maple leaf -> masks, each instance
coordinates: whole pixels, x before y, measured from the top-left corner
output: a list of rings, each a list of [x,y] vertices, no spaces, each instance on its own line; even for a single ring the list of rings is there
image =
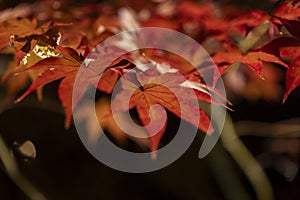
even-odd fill
[[[234,47],[231,51],[227,52],[218,52],[213,58],[214,62],[218,65],[221,66],[225,66],[227,67],[237,62],[240,62],[246,65],[253,70],[260,76],[263,77],[262,73],[263,61],[265,62],[269,62],[274,63],[287,67],[287,64],[285,63],[275,56],[261,51],[256,52],[252,51],[253,52],[248,52],[247,54],[243,55],[239,49],[235,48]]]
[[[280,57],[280,50],[281,48],[289,46],[289,47],[294,46],[300,46],[300,40],[295,39],[297,38],[289,37],[280,37],[273,40],[267,44],[262,47],[261,50],[262,51],[266,53],[271,54],[277,57]]]
[[[229,22],[230,24],[231,29],[228,30],[234,29],[233,30],[238,32],[245,36],[252,28],[256,27],[264,22],[269,19],[269,15],[266,13],[262,11],[258,10],[252,10],[248,12],[242,12],[239,16],[235,17],[232,21]]]
[[[195,99],[190,93],[194,89],[183,87],[180,85],[187,80],[177,72],[169,72],[161,74],[156,70],[156,67],[152,67],[144,72],[139,71],[135,73],[126,73],[121,79],[121,91],[117,93],[113,100],[112,105],[115,105],[114,110],[120,112],[136,108],[140,120],[143,125],[146,126],[153,120],[154,127],[146,127],[146,130],[150,137],[150,147],[151,151],[157,150],[160,141],[167,125],[165,123],[158,132],[156,132],[158,127],[154,124],[161,124],[163,116],[161,107],[154,107],[157,104],[162,106],[177,116],[197,127],[202,131],[206,133],[211,134],[213,130],[210,126],[210,120],[205,112],[196,105],[193,101],[200,99],[204,101],[211,102],[211,97],[208,95],[203,95],[199,90],[195,95]],[[129,106],[123,100],[130,97]],[[200,122],[197,118],[196,112],[200,112]],[[175,92],[180,95],[174,95],[174,90]]]
[[[290,65],[286,74],[286,91],[283,99],[283,103],[286,100],[291,91],[297,87],[297,86],[296,82],[295,84],[292,82],[296,81],[296,76],[298,75],[292,74],[298,70],[295,70],[295,65],[294,61],[296,57],[300,55],[300,40],[296,38],[292,37],[281,37],[272,41],[266,45],[262,47],[262,51],[276,55],[274,56],[285,58],[285,61],[290,62]],[[293,66],[292,70],[291,66]]]
[[[297,56],[296,58],[292,60],[287,71],[286,78],[286,90],[283,98],[283,102],[285,102],[290,93],[297,87],[300,85],[300,56]]]
[[[282,25],[295,37],[299,39],[300,37],[300,24],[299,20],[300,14],[300,5],[298,0],[290,0],[284,2],[277,7],[274,12],[271,21],[279,26],[283,26]]]
[[[54,81],[62,79],[59,85],[58,91],[59,97],[65,111],[66,116],[65,125],[67,127],[71,124],[72,106],[75,108],[83,96],[89,86],[92,85],[98,89],[108,93],[112,92],[114,84],[119,79],[118,71],[110,69],[109,67],[122,68],[123,66],[113,66],[121,60],[117,59],[114,63],[108,63],[110,55],[103,55],[96,59],[87,66],[81,68],[84,59],[76,50],[66,47],[57,46],[56,48],[62,55],[62,57],[51,57],[41,60],[32,66],[16,72],[19,73],[32,70],[36,71],[43,70],[43,72],[34,80],[30,86],[15,102],[21,102],[25,97],[38,88]],[[73,90],[75,82],[80,85],[80,90],[76,90],[76,95],[72,102]],[[100,75],[102,76],[98,83],[98,80]],[[128,67],[127,63],[124,67]]]
[[[27,72],[21,75],[23,76],[10,76],[13,74],[17,75],[16,74],[17,72],[21,70],[29,67],[35,64],[39,61],[45,58],[54,56],[58,56],[58,54],[53,47],[47,45],[45,46],[41,46],[36,44],[34,48],[23,57],[18,67],[16,67],[16,60],[15,56],[12,60],[13,62],[10,63],[2,77],[2,81],[8,83],[8,87],[10,82],[11,83],[12,79],[16,82],[17,82],[21,81],[24,76],[26,77],[26,81],[29,77],[33,82],[39,75],[39,74],[43,72],[43,70],[35,70],[25,71]],[[27,82],[23,82],[23,86],[22,88],[20,84],[18,88],[19,90],[18,92],[17,90],[13,91],[18,87],[13,87],[7,88],[7,93],[16,94],[22,90],[26,86]],[[38,87],[36,91],[37,91],[37,95],[39,100],[42,100],[42,87]],[[11,90],[12,88],[12,91],[8,91]]]
[[[153,49],[143,49],[142,52],[145,58],[155,61],[155,63],[167,64],[170,65],[171,68],[177,69],[180,73],[184,75],[188,75],[189,74],[195,70],[195,67],[191,64],[181,57],[173,53],[164,51],[163,50]]]
[[[35,18],[31,20],[27,18],[19,18],[15,19],[11,19],[4,22],[0,24],[0,50],[9,45],[13,45],[17,66],[18,66],[20,62],[26,55],[28,53],[37,45],[47,46],[48,45],[53,47],[57,45],[57,41],[60,35],[57,29],[57,27],[54,23],[50,21],[43,23],[38,22]]]
[[[299,0],[286,0],[282,3],[274,10],[273,15],[282,19],[291,20],[296,20],[298,19],[300,15],[300,11]]]
[[[4,47],[9,45],[10,39],[11,36],[18,35],[18,37],[24,38],[24,37],[32,35],[40,35],[46,32],[49,27],[48,23],[47,25],[42,27],[38,26],[38,21],[35,19],[31,20],[27,18],[15,18],[17,19],[12,19],[2,22],[0,26],[0,50]]]
[[[63,32],[59,42],[60,47],[61,46],[69,47],[75,49],[81,48],[80,47],[84,43],[85,37],[82,33],[76,32],[69,31],[67,32]]]
[[[229,17],[229,19],[222,19],[226,25],[223,30],[213,36],[217,40],[223,43],[223,46],[226,48],[229,44],[229,46],[233,44],[240,43],[239,44],[244,53],[251,48],[258,42],[262,39],[266,39],[263,36],[267,34],[267,32],[272,30],[272,26],[267,23],[268,19],[270,18],[268,14],[262,11],[254,10],[248,11],[243,10],[233,16]],[[209,25],[214,27],[215,23]],[[212,22],[209,19],[208,23]]]
[[[77,71],[81,65],[82,59],[78,53],[72,48],[68,48],[58,47],[59,50],[64,57],[52,57],[44,59],[38,62],[34,65],[19,72],[18,73],[25,71],[32,70],[43,70],[43,72],[34,80],[30,86],[15,102],[21,102],[25,97],[38,88],[54,81],[61,79],[63,79],[59,86],[59,97],[61,101],[66,114],[66,118],[65,123],[67,128],[71,122],[72,108],[72,89],[76,76]],[[82,92],[86,90],[87,85],[83,84]],[[75,102],[76,105],[79,102]]]
[[[295,37],[299,39],[300,39],[300,22],[295,20],[290,20],[280,19],[280,20],[282,23],[286,28],[289,32],[290,33]]]
[[[280,53],[280,56],[283,57],[297,57],[295,56],[300,55],[300,46],[285,46],[287,47],[282,47],[279,49]]]

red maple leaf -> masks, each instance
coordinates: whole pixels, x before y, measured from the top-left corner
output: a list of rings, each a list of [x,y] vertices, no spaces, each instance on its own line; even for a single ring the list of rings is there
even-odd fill
[[[300,56],[299,56],[292,60],[287,71],[286,78],[286,90],[283,98],[283,102],[285,102],[290,93],[297,87],[300,85]]]
[[[228,22],[229,23],[231,28],[227,30],[232,31],[233,28],[233,30],[238,32],[245,36],[251,29],[255,27],[269,19],[269,15],[266,13],[262,11],[258,10],[252,10],[248,12],[242,12],[239,16],[235,17],[232,21]]]
[[[286,1],[278,6],[274,12],[273,14],[273,18],[270,20],[272,21],[279,26],[283,26],[282,25],[295,37],[299,39],[300,37],[300,24],[299,20],[300,14],[300,10],[299,1],[297,0],[288,0],[290,1]]]
[[[19,38],[23,38],[27,36],[34,35],[40,35],[44,33],[49,29],[50,25],[49,23],[42,25],[43,26],[38,25],[38,21],[35,19],[31,20],[27,18],[17,18],[15,19],[11,19],[1,23],[0,28],[0,49],[10,44],[10,37],[13,36],[17,35]]]
[[[248,54],[243,55],[239,49],[235,48],[234,47],[231,51],[225,52],[218,52],[213,58],[214,62],[219,66],[223,66],[227,67],[237,62],[240,62],[246,65],[253,70],[260,76],[262,77],[262,72],[263,62],[269,62],[274,63],[287,67],[287,64],[285,63],[275,56],[261,51],[254,51],[246,53]]]
[[[280,56],[283,57],[297,57],[295,56],[300,55],[300,46],[285,46],[287,47],[282,47],[279,49],[280,53]]]
[[[121,80],[121,91],[116,94],[112,104],[116,106],[114,109],[119,112],[120,112],[136,108],[140,121],[146,127],[151,121],[150,115],[154,120],[154,124],[162,121],[161,109],[152,106],[158,104],[162,106],[177,116],[197,127],[202,131],[206,133],[211,134],[213,130],[210,124],[210,120],[206,113],[196,105],[193,101],[202,100],[200,101],[210,102],[212,101],[210,95],[201,91],[197,91],[193,97],[190,92],[195,90],[179,85],[187,80],[177,72],[168,72],[161,75],[156,69],[156,67],[153,67],[144,72],[129,73],[125,74]],[[153,133],[154,129],[158,129],[156,127],[145,128],[150,136],[150,147],[151,151],[155,151],[157,148],[165,130],[166,123],[157,134]],[[129,106],[123,100],[130,97]],[[195,112],[200,112],[200,122],[197,118]],[[174,95],[174,90],[175,92],[180,95]],[[128,96],[132,94],[132,96]]]
[[[299,0],[286,0],[278,6],[274,11],[273,15],[280,18],[288,20],[296,20],[298,19],[300,15],[300,11]]]
[[[281,56],[280,49],[284,47],[300,46],[300,40],[295,39],[297,38],[289,37],[280,37],[273,40],[267,44],[262,47],[261,50],[266,53],[271,54],[277,57],[279,57]]]
[[[35,18],[31,20],[27,18],[15,18],[17,19],[12,19],[5,21],[0,24],[0,50],[9,45],[13,45],[14,49],[14,53],[16,57],[16,62],[18,66],[24,56],[28,53],[34,48],[36,44],[55,46],[57,45],[57,40],[59,36],[59,31],[55,28],[58,27],[54,23],[50,21],[43,23],[40,22]]]
[[[33,81],[29,88],[15,102],[19,102],[36,89],[47,84],[57,80],[62,79],[59,85],[58,92],[60,100],[64,108],[66,116],[65,123],[66,127],[70,126],[72,115],[72,103],[75,108],[86,91],[90,84],[98,89],[108,93],[111,93],[115,83],[119,79],[118,67],[123,68],[129,65],[127,62],[124,66],[116,66],[116,63],[120,62],[121,57],[112,63],[108,63],[108,57],[113,55],[105,55],[100,57],[93,62],[91,62],[88,66],[82,67],[84,58],[73,49],[68,47],[57,46],[56,48],[62,55],[62,57],[49,57],[38,62],[34,65],[25,69],[20,70],[18,73],[30,70],[44,70],[37,79]],[[80,86],[80,90],[76,90],[76,95],[72,102],[73,90],[75,80]],[[98,80],[100,75],[102,76],[98,83]],[[81,69],[79,74],[78,76],[79,69]],[[114,66],[116,69],[112,69]]]
[[[21,71],[21,72],[31,70],[46,70],[39,75],[37,79],[33,81],[29,88],[25,91],[26,92],[15,101],[19,102],[32,92],[38,88],[54,81],[61,79],[64,79],[60,82],[58,93],[59,91],[59,97],[62,104],[64,108],[66,114],[66,118],[65,123],[67,128],[69,125],[71,120],[72,108],[72,87],[78,70],[82,63],[82,59],[78,53],[72,48],[68,48],[58,47],[57,49],[60,51],[63,57],[52,57],[44,59],[40,61],[34,65]],[[85,92],[87,86],[83,85],[82,91]]]

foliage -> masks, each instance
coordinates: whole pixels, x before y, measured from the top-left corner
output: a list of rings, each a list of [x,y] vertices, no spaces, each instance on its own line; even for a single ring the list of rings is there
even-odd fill
[[[295,0],[289,0],[282,3],[276,7],[272,14],[259,10],[252,10],[242,9],[233,5],[225,5],[210,1],[201,3],[190,1],[133,1],[114,4],[99,3],[81,7],[71,6],[67,3],[54,1],[43,1],[30,5],[25,5],[26,9],[3,10],[0,14],[0,48],[2,54],[13,54],[15,64],[10,64],[2,78],[6,83],[8,93],[16,95],[28,84],[24,74],[32,80],[30,87],[15,101],[20,102],[30,93],[38,89],[40,99],[42,86],[60,80],[58,91],[59,98],[64,108],[66,116],[66,127],[70,126],[72,113],[72,93],[74,82],[80,66],[86,65],[86,74],[89,79],[80,79],[82,87],[80,93],[73,102],[73,108],[77,105],[90,85],[107,94],[111,94],[114,86],[121,76],[129,69],[135,68],[137,59],[143,58],[160,66],[164,63],[176,71],[160,73],[155,67],[144,72],[138,71],[130,77],[126,77],[122,89],[113,100],[118,102],[120,106],[119,111],[136,108],[140,121],[144,126],[149,123],[149,108],[154,104],[158,103],[177,116],[182,117],[176,97],[166,88],[158,84],[167,80],[169,84],[184,95],[186,88],[181,85],[184,81],[176,76],[178,72],[194,84],[201,85],[198,89],[192,88],[197,95],[197,99],[182,99],[187,103],[183,110],[189,113],[196,109],[192,101],[219,103],[217,99],[212,99],[211,92],[219,93],[214,88],[220,77],[215,77],[213,84],[209,85],[201,80],[201,74],[196,74],[191,65],[170,53],[157,50],[145,50],[138,52],[140,58],[133,54],[126,54],[112,63],[105,63],[105,56],[101,56],[93,63],[85,64],[84,60],[96,45],[113,35],[122,31],[137,27],[163,27],[178,31],[190,36],[202,45],[212,57],[221,74],[227,73],[237,62],[240,66],[245,65],[255,72],[260,78],[264,79],[263,66],[268,62],[286,70],[286,88],[283,101],[287,99],[290,93],[300,85],[300,3]],[[201,122],[188,117],[182,118],[208,134],[213,130],[209,129],[210,121],[206,113],[201,109]],[[122,107],[122,96],[128,92],[128,84],[134,84],[139,87],[130,101],[129,109]],[[164,128],[159,134],[150,138],[150,150],[157,150]],[[127,3],[132,9],[118,13],[123,3]],[[150,78],[157,81],[157,85],[146,84]],[[93,70],[93,66],[98,65],[97,71]],[[100,82],[94,81],[101,75]],[[109,119],[104,117],[100,121]]]

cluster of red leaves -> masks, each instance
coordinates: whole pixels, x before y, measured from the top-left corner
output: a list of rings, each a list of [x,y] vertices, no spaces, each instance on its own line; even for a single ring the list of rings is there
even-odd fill
[[[300,70],[300,20],[299,22],[300,16],[300,2],[295,0],[290,2],[282,4],[275,10],[274,14],[272,19],[273,23],[279,27],[279,29],[285,29],[289,32],[288,36],[278,38],[272,41],[264,48],[266,52],[271,50],[273,54],[279,57],[284,58],[289,62],[289,67],[287,71],[286,78],[286,90],[283,99],[285,101],[292,90],[293,90],[300,85],[300,78],[299,74]]]
[[[101,3],[77,7],[69,5],[67,1],[63,2],[47,0],[25,7],[6,10],[0,12],[0,48],[2,53],[11,53],[15,55],[15,67],[9,67],[2,79],[6,82],[10,74],[31,73],[32,84],[22,96],[18,98],[17,102],[21,101],[30,93],[46,84],[57,80],[61,80],[58,90],[59,96],[66,114],[66,127],[71,123],[72,109],[72,93],[76,76],[86,57],[97,44],[127,28],[144,27],[163,27],[178,31],[190,36],[201,44],[212,57],[222,75],[234,64],[239,63],[247,66],[263,78],[263,63],[267,62],[287,68],[285,101],[291,91],[300,85],[300,1],[291,0],[281,3],[271,14],[258,10],[247,10],[232,6],[227,6],[216,3],[198,3],[190,1],[134,1],[126,2],[126,6],[131,7],[131,19],[126,22],[118,16],[118,12],[124,2],[118,5]],[[137,81],[140,88],[132,99],[127,109],[136,108],[142,124],[146,125],[150,122],[149,111],[151,106],[158,103],[177,116],[182,117],[181,111],[190,112],[196,109],[191,101],[212,102],[219,103],[216,99],[212,99],[207,88],[213,88],[219,77],[215,77],[212,85],[204,85],[200,78],[202,74],[197,74],[192,66],[180,58],[166,52],[145,50],[141,53],[145,59],[161,63],[168,63],[170,67],[176,69],[188,79],[199,85],[203,86],[202,90],[193,89],[198,99],[183,99],[187,105],[181,109],[175,96],[165,87],[148,83],[151,73],[151,81],[182,80],[170,72],[159,73],[153,69],[144,73],[144,78],[138,70],[133,80]],[[126,70],[136,67],[134,57],[125,55],[111,63],[107,63],[105,57],[114,55],[113,51],[103,53],[100,57],[86,67],[84,74],[85,79],[79,79],[82,86],[81,91],[73,102],[73,108],[77,105],[90,84],[106,93],[111,94],[115,84]],[[196,126],[201,130],[211,134],[210,121],[206,113],[201,110],[201,122],[188,117],[183,119]],[[164,130],[159,134],[150,138],[150,145],[152,150],[156,150]],[[181,91],[183,95],[185,87],[179,86],[184,82],[171,82],[171,87]],[[126,86],[115,99],[119,100],[126,91]],[[32,77],[33,71],[39,72]],[[98,83],[97,79],[100,75],[102,76]]]

